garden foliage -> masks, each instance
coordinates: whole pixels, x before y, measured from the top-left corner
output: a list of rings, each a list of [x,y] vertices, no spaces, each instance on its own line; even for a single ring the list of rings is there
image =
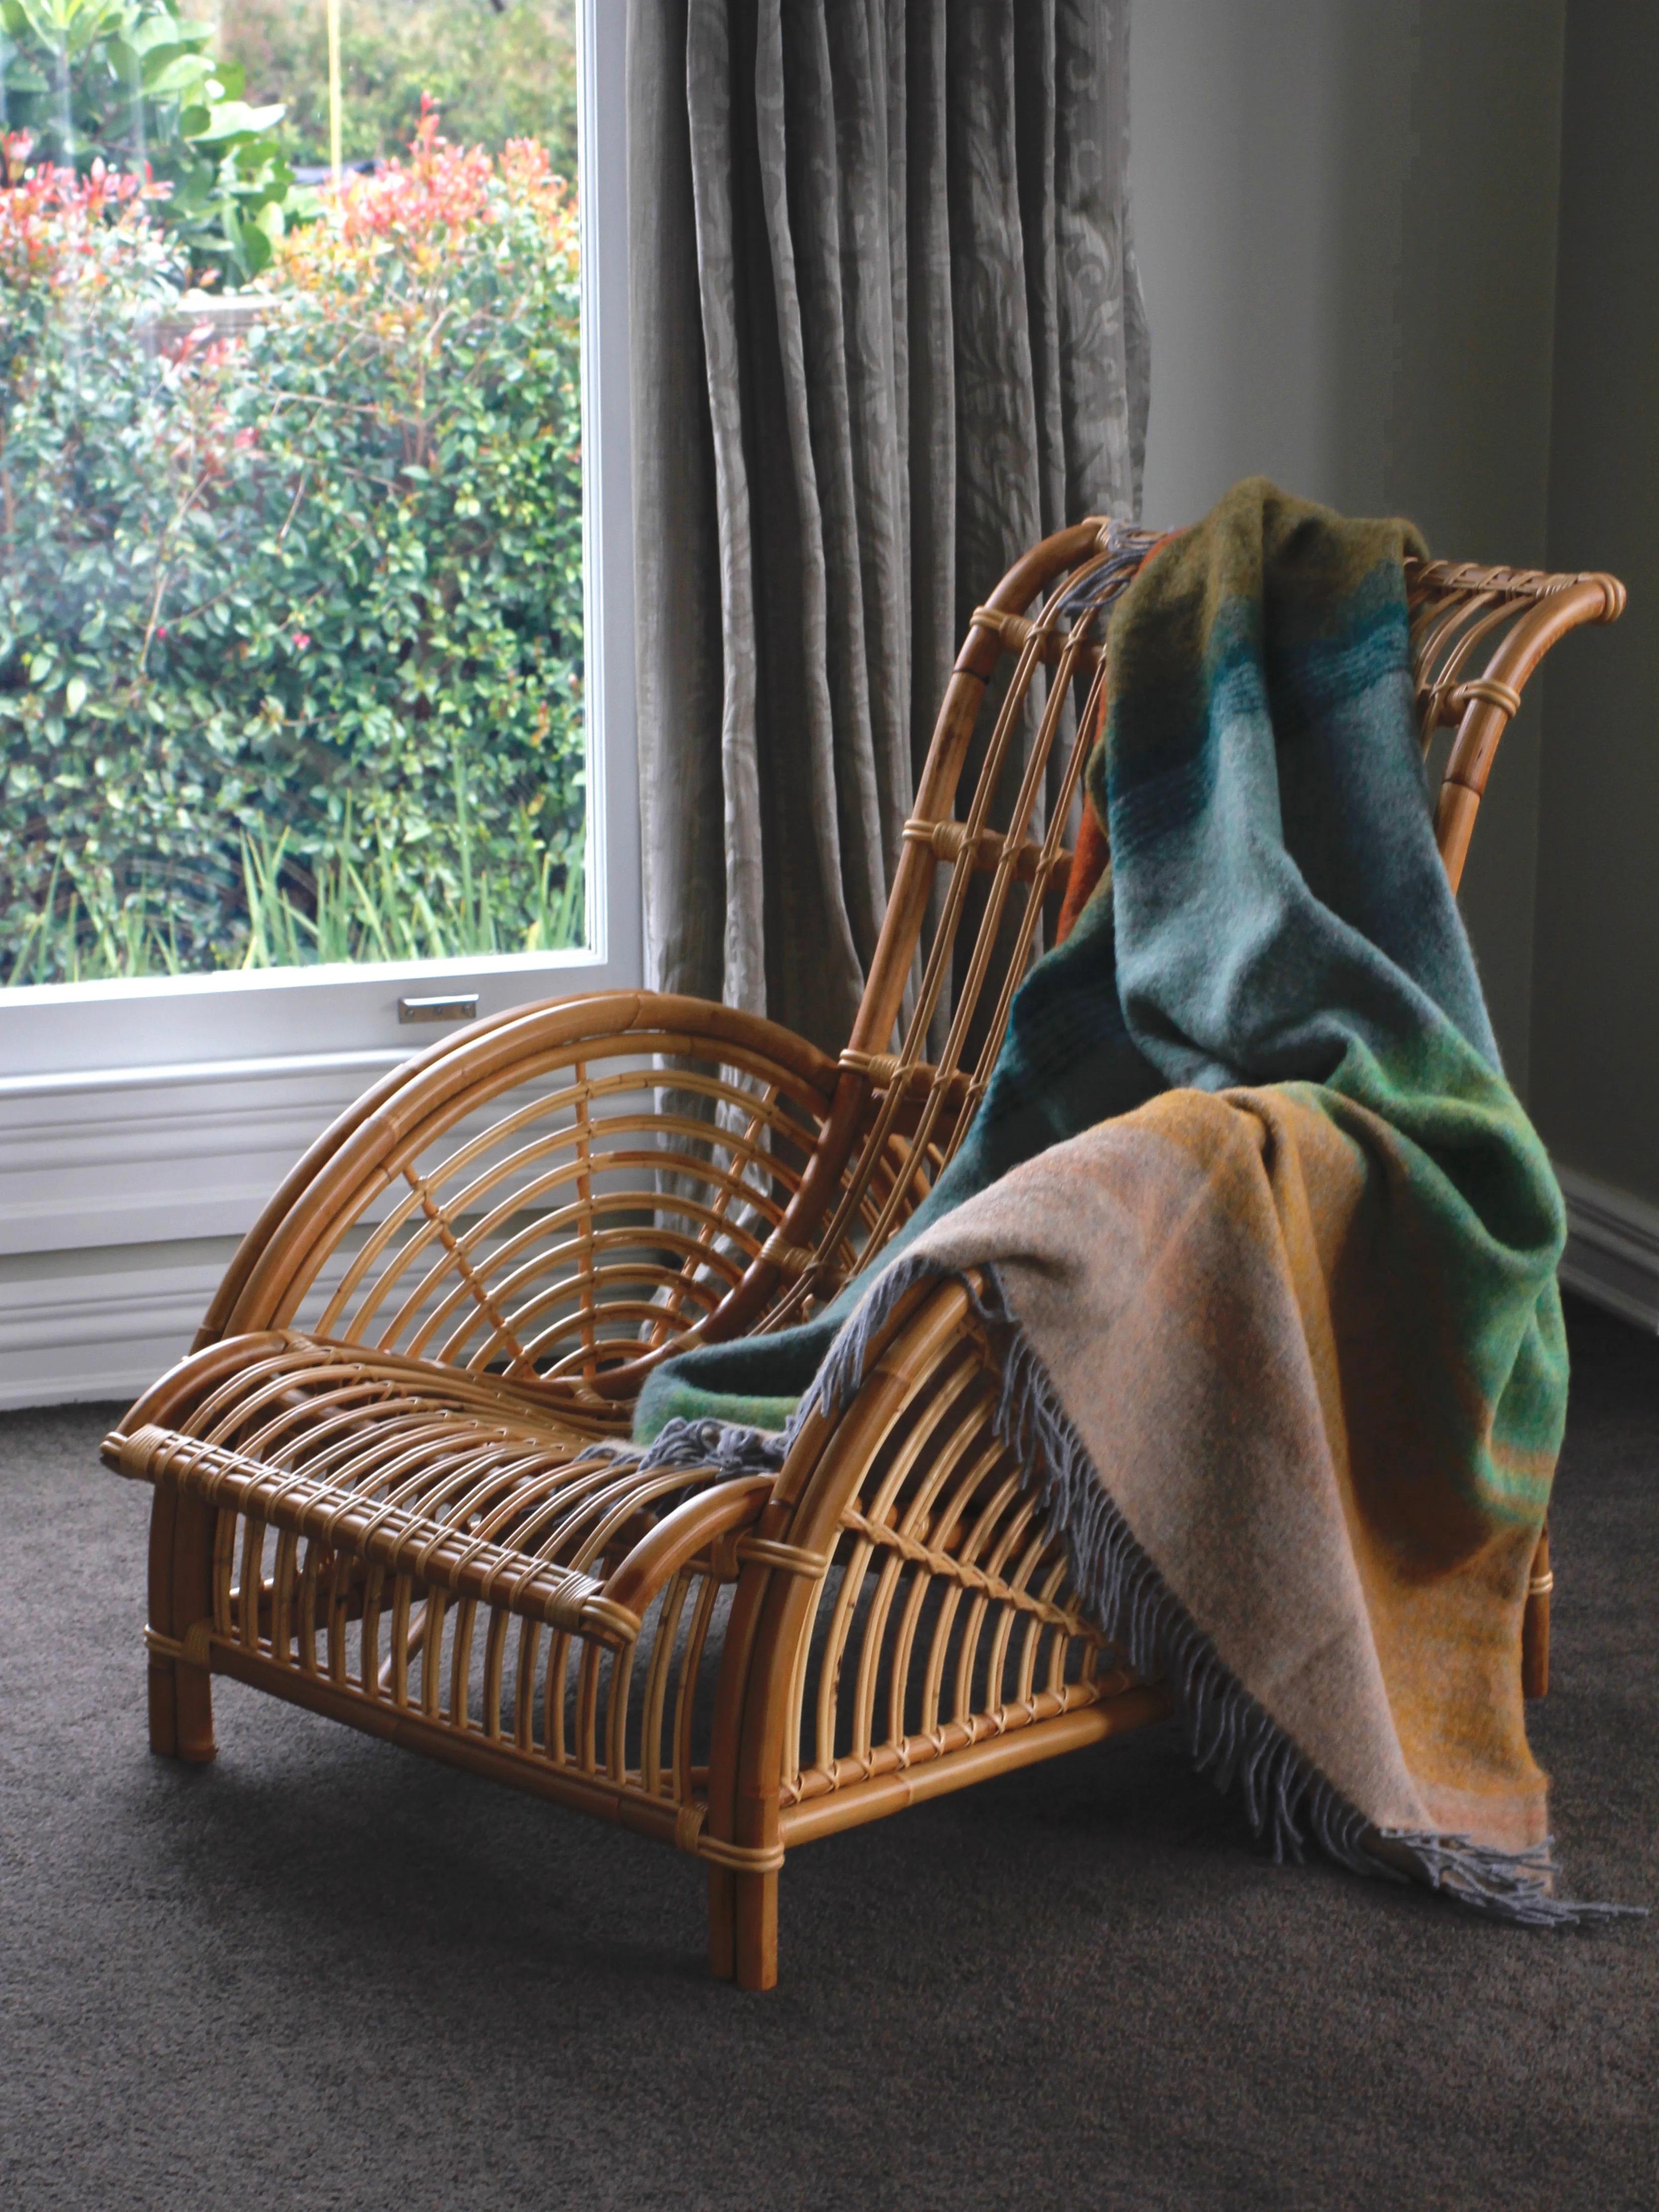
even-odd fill
[[[343,149],[346,160],[398,155],[412,133],[423,92],[437,100],[452,137],[495,148],[516,137],[532,136],[548,147],[556,170],[574,175],[577,127],[576,41],[573,0],[342,0],[339,21]],[[319,166],[330,159],[326,13],[321,0],[217,0],[221,43],[245,66],[250,97],[282,100],[286,112],[276,137],[290,163]]]
[[[263,270],[281,234],[293,179],[274,132],[284,117],[283,104],[248,105],[242,67],[211,57],[210,26],[182,17],[176,0],[0,0],[0,132],[27,137],[36,159],[88,174],[92,167],[152,177],[170,187],[158,213],[203,273],[211,270],[236,282]],[[0,186],[11,180],[0,165]]]
[[[398,957],[549,945],[578,938],[584,810],[577,227],[574,196],[533,143],[510,143],[499,161],[446,143],[428,112],[406,161],[347,183],[319,221],[278,241],[260,318],[243,336],[207,337],[179,313],[183,258],[135,177],[33,167],[0,204],[0,982],[320,957]]]

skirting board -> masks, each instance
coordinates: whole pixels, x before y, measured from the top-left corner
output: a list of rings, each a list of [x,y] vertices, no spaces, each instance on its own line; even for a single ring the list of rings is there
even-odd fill
[[[186,1353],[239,1241],[234,1236],[15,1258],[0,1257],[0,1410],[118,1399],[128,1403]],[[325,1294],[339,1279],[340,1267],[331,1261],[319,1278]]]
[[[1563,1285],[1649,1332],[1659,1332],[1659,1207],[1563,1165],[1557,1172],[1567,1205],[1570,1236],[1559,1273]]]
[[[231,1237],[61,1255],[0,1268],[0,1408],[133,1398],[187,1351],[237,1241]]]
[[[0,1263],[0,1409],[109,1399],[131,1399],[185,1352],[237,1240],[208,1237]],[[1560,1273],[1564,1285],[1645,1330],[1659,1332],[1659,1208],[1565,1167],[1558,1171],[1568,1206],[1570,1235]]]
[[[60,1077],[0,1078],[0,1409],[133,1397],[185,1352],[240,1239],[300,1154],[340,1111],[401,1057],[398,1050],[363,1050],[87,1072]],[[330,1282],[331,1259],[319,1282]]]

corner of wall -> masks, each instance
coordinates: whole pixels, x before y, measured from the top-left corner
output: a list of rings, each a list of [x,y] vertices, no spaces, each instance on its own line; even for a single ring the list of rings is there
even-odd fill
[[[1652,127],[1650,88],[1659,72],[1659,15],[1648,0],[1571,0],[1566,16],[1555,344],[1553,365],[1547,559],[1557,570],[1611,569],[1627,585],[1631,607],[1614,628],[1582,631],[1559,647],[1545,672],[1540,840],[1536,870],[1537,938],[1532,981],[1532,1112],[1553,1153],[1590,1249],[1612,1210],[1621,1217],[1622,1265],[1644,1242],[1629,1226],[1659,1202],[1659,746],[1654,743],[1652,701],[1659,690],[1659,631],[1650,611],[1659,598],[1659,145]]]

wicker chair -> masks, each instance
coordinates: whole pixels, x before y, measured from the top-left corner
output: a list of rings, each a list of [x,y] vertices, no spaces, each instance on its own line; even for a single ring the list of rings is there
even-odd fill
[[[147,1638],[152,1747],[187,1761],[214,1756],[210,1677],[222,1672],[362,1729],[658,1838],[707,1862],[713,1970],[754,1990],[775,1981],[778,1870],[793,1846],[1152,1720],[1167,1710],[1160,1690],[1135,1680],[1077,1606],[1063,1553],[992,1431],[995,1370],[964,1287],[924,1285],[893,1314],[860,1393],[839,1418],[809,1421],[778,1476],[641,1468],[613,1451],[647,1372],[676,1349],[800,1318],[890,1235],[940,1170],[985,1088],[1016,986],[1069,864],[1064,836],[1101,683],[1103,611],[1152,542],[1148,534],[1091,520],[1036,545],[975,612],[944,702],[854,1036],[837,1060],[761,1018],[644,990],[556,1001],[471,1024],[388,1076],[317,1140],[241,1244],[188,1358],[143,1396],[103,1449],[112,1468],[155,1484]],[[1430,563],[1408,578],[1423,741],[1455,731],[1438,796],[1437,841],[1455,886],[1494,753],[1531,671],[1570,629],[1617,618],[1625,594],[1615,580]],[[1547,1549],[1540,1550],[1528,1620],[1528,1687],[1541,1692],[1547,1660]],[[1000,689],[990,732],[975,739],[982,702]],[[969,757],[975,767],[965,812],[952,806]]]

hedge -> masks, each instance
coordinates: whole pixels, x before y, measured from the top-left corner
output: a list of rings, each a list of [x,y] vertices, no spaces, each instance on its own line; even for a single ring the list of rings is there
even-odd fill
[[[575,197],[533,142],[512,143],[499,160],[447,143],[428,111],[406,161],[349,182],[323,219],[278,241],[253,329],[206,340],[178,312],[184,264],[135,178],[10,164],[22,179],[0,199],[0,982],[315,958],[394,957],[549,945],[578,936],[584,811],[578,262]]]

